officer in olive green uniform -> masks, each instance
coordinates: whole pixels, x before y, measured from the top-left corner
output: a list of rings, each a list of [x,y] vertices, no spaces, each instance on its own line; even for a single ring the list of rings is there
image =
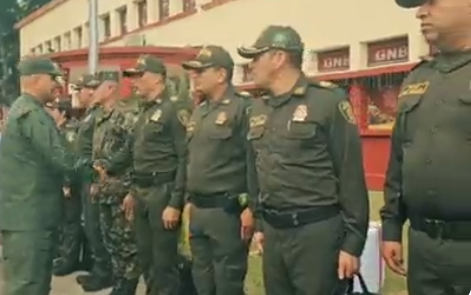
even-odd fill
[[[132,229],[132,221],[127,219],[122,208],[123,201],[129,190],[131,182],[131,161],[126,164],[107,171],[106,177],[95,179],[93,186],[97,186],[96,195],[92,196],[99,204],[100,227],[104,245],[111,257],[112,270],[114,282],[112,295],[134,295],[141,272],[138,265],[137,250],[134,233]],[[124,148],[127,141],[132,135],[133,130],[138,114],[138,104],[123,103],[118,101],[119,89],[119,72],[101,72],[100,76],[101,84],[97,89],[95,93],[103,108],[101,115],[96,118],[95,129],[93,139],[93,159],[95,165],[105,166],[108,159],[112,159],[117,152]]]
[[[0,147],[0,172],[1,176],[0,181],[0,219],[3,249],[3,264],[4,278],[3,295],[49,295],[54,251],[57,240],[57,230],[61,223],[64,198],[62,190],[64,177],[71,177],[86,164],[67,150],[64,139],[57,128],[56,123],[44,108],[44,103],[54,100],[53,92],[57,84],[56,78],[62,75],[57,65],[47,58],[32,57],[19,62],[19,69],[24,93],[12,104],[2,136]]]
[[[54,262],[53,274],[57,276],[64,276],[80,269],[82,250],[84,243],[84,236],[81,223],[81,196],[80,179],[77,177],[73,179],[66,179],[64,186],[64,195],[65,199],[64,210],[64,222],[60,234],[60,243],[58,251],[58,257]],[[72,107],[72,103],[71,99],[64,98],[62,99],[57,99],[53,102],[46,104],[48,112],[57,112],[66,117],[66,122],[60,128],[61,133],[63,134],[72,150],[76,139],[77,131],[77,120],[71,116]]]
[[[123,152],[121,159],[117,159],[104,166],[104,170],[111,171],[125,159],[133,162],[133,185],[126,199],[127,203],[135,204],[133,215],[137,237],[138,251],[144,271],[148,294],[155,295],[178,295],[180,283],[178,269],[178,243],[181,211],[183,207],[184,199],[187,159],[186,137],[185,126],[189,117],[189,112],[183,109],[178,112],[174,103],[165,89],[166,69],[163,63],[153,56],[146,55],[139,58],[135,67],[124,72],[125,75],[133,79],[133,83],[137,91],[145,100],[141,105],[140,113],[135,129],[133,139],[130,143],[128,150]]]
[[[308,80],[301,72],[303,44],[299,35],[292,27],[271,26],[264,30],[253,46],[238,48],[241,57],[252,59],[251,66],[255,84],[268,90],[268,95],[254,101],[249,115],[250,127],[248,137],[254,152],[259,188],[259,208],[263,220],[262,227],[264,237],[263,254],[263,265],[266,293],[272,295],[292,295],[299,294],[322,295],[331,294],[342,285],[339,281],[352,276],[358,269],[359,259],[366,239],[369,211],[367,190],[365,184],[360,137],[347,96],[336,85]],[[284,77],[280,81],[272,77]]]
[[[199,53],[195,60],[183,63],[183,68],[194,72],[196,84],[208,99],[195,108],[187,127],[189,158],[187,189],[191,205],[190,218],[190,243],[193,262],[193,276],[199,295],[244,295],[244,281],[247,269],[248,248],[253,231],[253,222],[250,210],[247,206],[247,177],[246,154],[248,121],[246,115],[251,98],[243,96],[237,92],[231,83],[234,63],[228,52],[219,46],[205,46]],[[251,225],[246,234],[242,234],[241,213],[247,210]]]
[[[470,86],[471,64],[471,39],[468,34],[456,36],[455,32],[466,32],[470,30],[469,15],[471,11],[468,3],[460,1],[398,1],[399,6],[410,8],[420,6],[417,15],[422,21],[432,24],[422,29],[425,39],[443,52],[418,64],[404,81],[400,92],[398,113],[391,139],[391,150],[384,191],[385,204],[381,211],[383,226],[383,256],[390,269],[401,275],[407,275],[403,263],[402,232],[405,221],[410,220],[408,251],[407,282],[409,295],[469,294],[471,287],[471,204],[469,194],[471,188],[469,178],[471,171],[470,137],[471,131],[471,97]]]
[[[103,244],[103,240],[99,225],[99,221],[98,204],[89,196],[90,188],[90,184],[87,180],[83,180],[82,187],[82,201],[84,228],[85,233],[93,258],[91,273],[77,276],[77,282],[83,287],[84,291],[93,292],[112,286],[111,262],[109,255]],[[79,123],[75,145],[75,150],[85,157],[92,158],[92,142],[95,125],[95,119],[101,113],[101,109],[95,101],[93,94],[100,81],[93,75],[83,75],[76,85],[79,95],[80,103],[87,108],[83,118]]]

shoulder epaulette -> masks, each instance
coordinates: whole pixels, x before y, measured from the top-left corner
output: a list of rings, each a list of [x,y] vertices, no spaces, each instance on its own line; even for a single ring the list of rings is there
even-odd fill
[[[246,91],[239,91],[241,92],[236,92],[236,95],[243,98],[251,98],[253,97],[251,93]]]
[[[327,89],[336,89],[340,87],[340,86],[334,83],[327,81],[313,81],[309,84],[317,87]]]
[[[434,56],[432,55],[425,55],[427,56],[422,56],[420,62],[413,66],[410,71],[413,71],[424,66],[429,64],[434,61]]]

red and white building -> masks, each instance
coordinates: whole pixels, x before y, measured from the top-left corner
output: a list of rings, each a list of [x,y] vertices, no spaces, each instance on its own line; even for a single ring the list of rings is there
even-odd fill
[[[138,54],[146,52],[160,55],[176,73],[181,70],[178,65],[182,60],[190,58],[202,44],[217,44],[226,47],[232,54],[237,64],[234,82],[246,89],[252,89],[245,61],[236,55],[237,46],[251,44],[265,27],[271,24],[290,25],[299,31],[304,40],[306,48],[304,69],[308,75],[335,82],[345,87],[349,92],[362,133],[368,182],[371,189],[381,189],[388,155],[391,127],[396,110],[398,88],[405,75],[430,49],[421,37],[414,10],[405,10],[396,6],[393,0],[361,0],[353,1],[337,0],[323,1],[301,0],[100,0],[99,5],[99,35],[101,43],[101,68],[116,68],[128,66]],[[20,30],[21,50],[22,55],[51,53],[70,73],[72,78],[86,70],[86,56],[88,45],[88,0],[54,0],[18,23],[16,27]]]

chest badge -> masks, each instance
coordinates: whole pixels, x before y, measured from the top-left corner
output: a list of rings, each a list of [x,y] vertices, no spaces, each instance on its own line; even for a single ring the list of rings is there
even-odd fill
[[[227,116],[226,112],[220,112],[217,116],[215,123],[217,125],[223,125],[227,120]]]
[[[91,114],[90,114],[86,116],[83,120],[84,123],[87,123],[91,118]]]
[[[292,121],[299,122],[304,122],[306,119],[308,115],[307,105],[300,105],[294,110]]]
[[[162,113],[163,112],[159,109],[157,109],[152,115],[150,118],[150,121],[156,122],[160,120]]]

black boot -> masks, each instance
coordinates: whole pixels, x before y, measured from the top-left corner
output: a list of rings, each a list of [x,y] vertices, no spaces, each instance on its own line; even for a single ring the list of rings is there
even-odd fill
[[[110,287],[113,286],[113,280],[109,277],[97,276],[92,273],[88,275],[82,275],[77,277],[77,283],[79,283],[84,291],[87,292],[97,292]]]
[[[79,270],[79,265],[80,264],[75,261],[71,261],[67,259],[61,258],[59,258],[54,261],[53,268],[53,275],[60,277],[69,275],[73,273],[74,272]]]

